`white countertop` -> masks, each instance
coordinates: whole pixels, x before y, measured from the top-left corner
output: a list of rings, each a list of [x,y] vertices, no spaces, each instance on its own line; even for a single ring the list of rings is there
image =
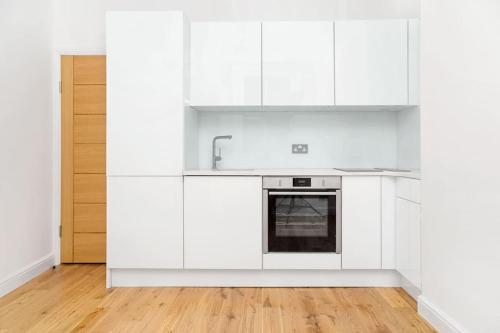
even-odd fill
[[[418,171],[403,172],[391,171],[384,171],[376,172],[372,171],[368,172],[347,172],[334,169],[311,169],[305,168],[303,169],[221,169],[219,170],[205,169],[186,170],[182,173],[186,176],[387,176],[402,177],[420,179],[420,172]]]

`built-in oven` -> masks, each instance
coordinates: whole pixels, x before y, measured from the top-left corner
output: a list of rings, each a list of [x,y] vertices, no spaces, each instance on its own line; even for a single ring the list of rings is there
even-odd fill
[[[341,253],[341,177],[263,177],[263,247],[264,253],[281,252],[328,252]]]

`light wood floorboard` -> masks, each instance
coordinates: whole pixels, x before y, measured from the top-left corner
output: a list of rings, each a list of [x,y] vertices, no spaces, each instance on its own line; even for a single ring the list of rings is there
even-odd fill
[[[115,288],[105,289],[105,265],[61,265],[49,271],[0,299],[0,332],[219,332],[347,332],[435,332],[416,312],[416,303],[401,288]]]

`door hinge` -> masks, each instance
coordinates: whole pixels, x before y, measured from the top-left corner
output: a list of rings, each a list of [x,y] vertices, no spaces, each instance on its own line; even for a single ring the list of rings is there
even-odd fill
[[[59,81],[59,93],[62,93],[62,83],[63,82]]]
[[[61,239],[62,235],[62,225],[60,225],[59,228],[59,236]]]

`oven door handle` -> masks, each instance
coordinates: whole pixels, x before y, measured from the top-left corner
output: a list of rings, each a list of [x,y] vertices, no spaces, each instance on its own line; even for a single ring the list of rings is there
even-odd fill
[[[298,195],[309,196],[318,195],[333,196],[337,195],[337,191],[323,192],[292,192],[294,191],[286,192],[273,192],[269,191],[268,194],[269,196],[284,195]]]

